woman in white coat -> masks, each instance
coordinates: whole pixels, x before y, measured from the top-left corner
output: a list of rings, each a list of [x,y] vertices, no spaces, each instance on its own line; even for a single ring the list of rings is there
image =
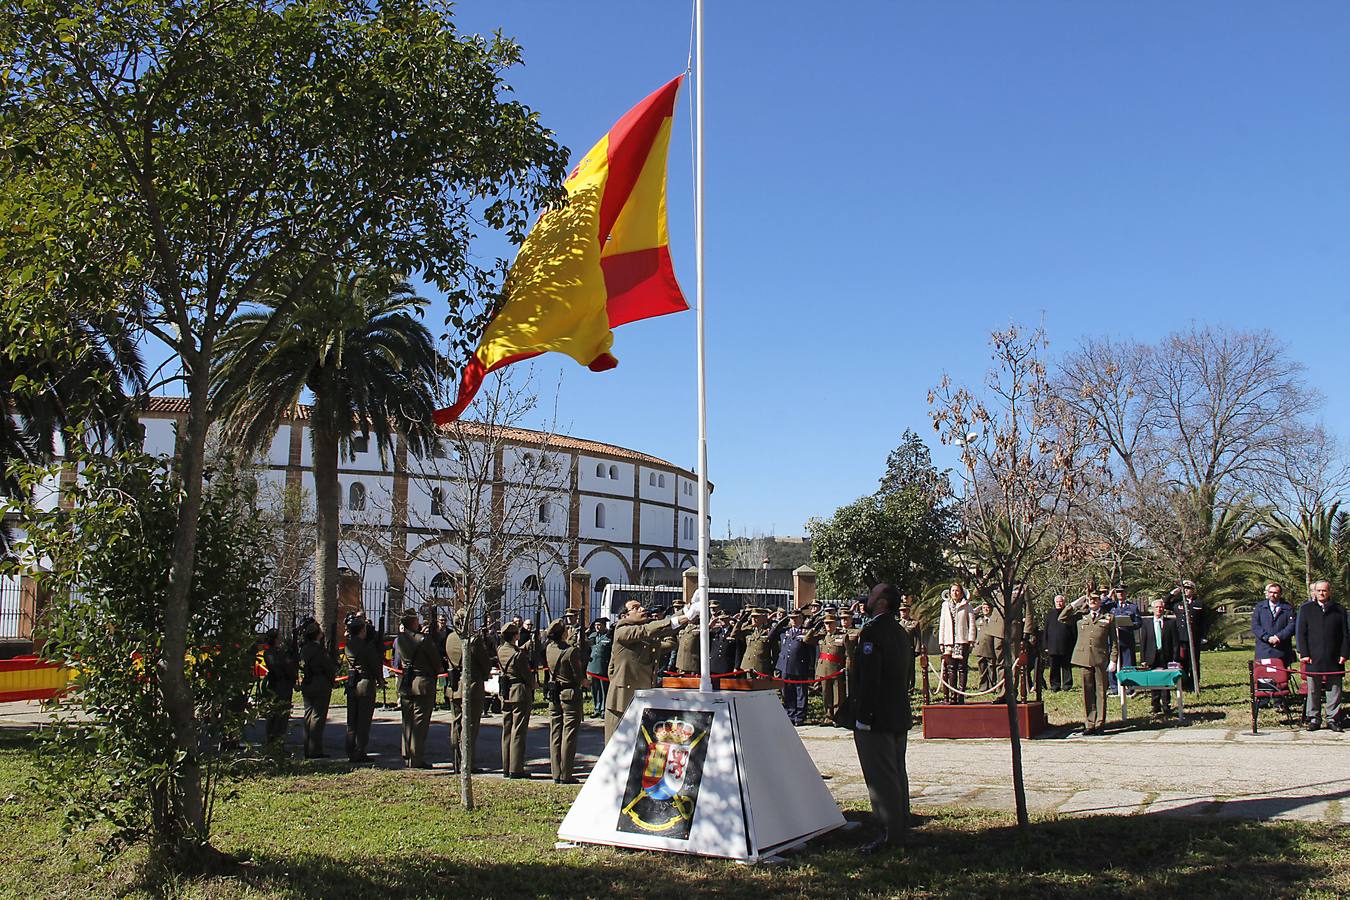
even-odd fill
[[[967,685],[967,661],[976,637],[975,615],[961,584],[955,582],[943,595],[939,626],[939,642],[942,660],[943,681],[948,703],[964,703],[963,693]]]

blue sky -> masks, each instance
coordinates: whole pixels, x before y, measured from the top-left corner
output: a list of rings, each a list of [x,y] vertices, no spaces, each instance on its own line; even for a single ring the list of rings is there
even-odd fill
[[[1291,344],[1326,397],[1325,420],[1342,436],[1350,404],[1342,387],[1350,262],[1350,4],[1222,2],[1096,4],[1029,2],[707,3],[707,307],[713,531],[801,533],[804,522],[874,489],[886,455],[907,426],[929,436],[926,393],[944,374],[975,383],[987,369],[987,333],[1012,321],[1045,324],[1055,353],[1099,334],[1152,341],[1193,321],[1272,329]],[[583,153],[623,111],[686,65],[691,3],[493,0],[458,4],[461,29],[502,31],[521,40],[527,63],[507,78],[575,153]],[[615,333],[619,369],[596,376],[563,359],[539,366],[546,384],[562,373],[561,422],[573,434],[638,448],[691,467],[696,456],[693,313],[628,325]],[[693,300],[692,191],[687,93],[679,110],[669,167],[672,245],[677,273]]]
[[[1289,343],[1326,399],[1323,420],[1343,438],[1350,409],[1343,358],[1350,265],[1350,9],[1346,3],[981,3],[706,3],[707,321],[713,532],[801,534],[806,521],[873,490],[887,454],[907,427],[931,436],[925,395],[946,371],[957,382],[978,383],[988,368],[987,333],[1012,321],[1046,325],[1055,354],[1092,335],[1152,340],[1197,321],[1273,330]],[[583,154],[627,108],[685,67],[690,31],[689,1],[463,0],[456,9],[462,31],[503,31],[523,43],[526,63],[505,77],[575,154]],[[696,452],[693,312],[627,325],[616,332],[617,370],[596,375],[552,354],[536,366],[546,393],[562,377],[558,420],[566,432],[639,449],[693,468]],[[670,162],[671,241],[676,272],[693,302],[693,197],[687,92],[680,103]],[[484,243],[482,256],[510,254],[508,246]]]

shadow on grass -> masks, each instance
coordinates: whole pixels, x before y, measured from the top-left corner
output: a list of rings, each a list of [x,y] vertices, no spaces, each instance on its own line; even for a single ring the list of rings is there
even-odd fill
[[[1282,895],[1345,884],[1347,843],[1327,827],[1143,818],[1096,817],[1038,821],[1022,832],[1007,825],[1007,819],[979,813],[942,811],[927,825],[912,833],[905,847],[885,856],[866,858],[857,855],[858,831],[822,837],[778,866],[742,867],[731,863],[665,854],[595,848],[555,851],[543,845],[519,860],[481,857],[483,847],[451,846],[440,854],[415,858],[355,859],[302,849],[289,855],[257,855],[231,877],[259,891],[327,897],[524,896],[718,896],[763,898],[766,894],[814,896],[903,895],[983,897],[1000,896],[1165,896],[1204,897],[1240,892],[1245,897]]]

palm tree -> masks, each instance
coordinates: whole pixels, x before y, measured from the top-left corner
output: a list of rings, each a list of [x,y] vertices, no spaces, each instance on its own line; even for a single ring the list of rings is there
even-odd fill
[[[352,455],[353,438],[374,439],[381,456],[394,450],[394,435],[402,434],[412,452],[424,455],[435,442],[433,393],[438,360],[433,337],[419,318],[427,301],[417,296],[406,281],[385,271],[326,272],[288,312],[252,311],[236,315],[219,345],[220,368],[213,374],[213,399],[227,442],[251,454],[266,446],[307,389],[313,400],[309,420],[315,481],[316,554],[315,565],[315,615],[336,653],[339,484],[337,475],[340,452]],[[261,360],[248,371],[240,371],[246,347],[261,346]]]
[[[134,441],[134,406],[128,398],[127,389],[138,392],[145,387],[144,367],[140,352],[123,321],[112,315],[69,319],[60,342],[62,350],[57,354],[0,354],[0,404],[9,414],[0,416],[0,497],[19,497],[23,487],[10,465],[40,465],[51,462],[56,455],[58,434],[67,445],[87,439],[121,446]],[[9,556],[14,542],[8,523],[0,523],[0,557]]]

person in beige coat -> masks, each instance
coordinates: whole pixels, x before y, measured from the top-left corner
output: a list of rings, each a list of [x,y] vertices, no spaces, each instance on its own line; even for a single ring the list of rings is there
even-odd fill
[[[975,616],[962,585],[954,582],[945,593],[939,617],[939,643],[941,652],[943,677],[948,703],[961,703],[965,700],[961,692],[966,691],[968,666],[967,660],[977,637]]]
[[[1072,665],[1081,670],[1084,695],[1085,719],[1084,734],[1101,734],[1104,729],[1107,707],[1108,668],[1112,653],[1110,635],[1113,628],[1113,616],[1101,609],[1101,597],[1094,593],[1080,597],[1060,611],[1059,618],[1063,623],[1077,622],[1077,637],[1071,661]]]
[[[606,702],[605,740],[609,740],[620,723],[629,704],[637,691],[655,687],[658,679],[658,665],[663,657],[662,644],[701,612],[701,601],[693,602],[685,613],[662,619],[650,620],[640,602],[631,599],[626,605],[625,615],[613,629],[613,641],[609,669],[609,685]]]

